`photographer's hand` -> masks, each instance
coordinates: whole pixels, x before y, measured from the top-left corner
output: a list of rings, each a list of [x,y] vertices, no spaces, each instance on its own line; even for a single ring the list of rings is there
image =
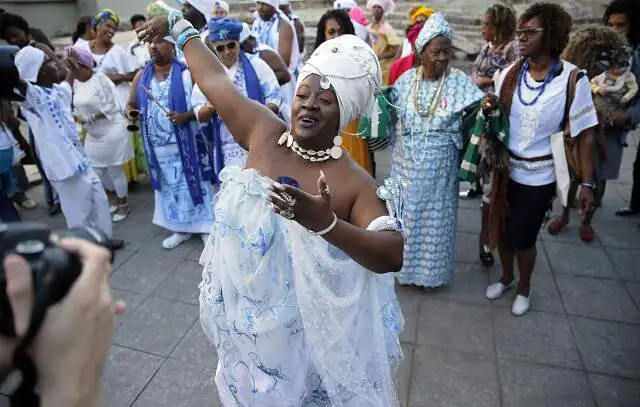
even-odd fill
[[[114,314],[121,313],[124,309],[124,304],[113,304],[107,278],[111,270],[110,253],[105,249],[86,241],[77,239],[65,239],[59,243],[63,249],[79,256],[83,264],[82,272],[67,295],[61,302],[50,308],[40,330],[30,349],[30,354],[37,369],[42,407],[72,407],[79,406],[94,407],[100,404],[99,380],[114,329]],[[5,260],[5,268],[7,276],[7,290],[14,316],[16,331],[20,338],[27,330],[33,304],[33,295],[31,269],[24,259],[18,256],[8,256]]]

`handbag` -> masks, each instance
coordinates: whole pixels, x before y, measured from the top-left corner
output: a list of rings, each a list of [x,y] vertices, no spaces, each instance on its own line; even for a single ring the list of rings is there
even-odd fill
[[[579,141],[576,137],[571,137],[569,116],[571,106],[575,97],[576,86],[579,70],[576,68],[570,73],[567,88],[567,95],[565,105],[563,120],[561,124],[561,130],[551,135],[551,145],[556,181],[556,193],[561,202],[563,207],[567,207],[569,202],[569,193],[572,183],[581,180],[579,156]]]

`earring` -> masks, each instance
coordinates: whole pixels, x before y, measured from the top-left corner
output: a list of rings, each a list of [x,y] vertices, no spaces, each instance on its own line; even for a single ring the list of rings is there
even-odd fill
[[[343,141],[341,136],[339,135],[338,135],[333,138],[333,146],[330,150],[330,156],[334,159],[338,160],[337,159],[341,158],[342,154],[343,154],[343,150],[341,146]]]

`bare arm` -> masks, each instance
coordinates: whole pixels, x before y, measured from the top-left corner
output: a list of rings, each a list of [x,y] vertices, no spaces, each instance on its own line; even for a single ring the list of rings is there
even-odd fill
[[[290,25],[284,20],[280,18],[279,35],[279,41],[278,52],[287,66],[289,66],[291,62],[292,52],[293,35],[293,31]]]
[[[280,56],[276,53],[270,50],[264,50],[262,54],[262,58],[273,71],[275,74],[279,84],[283,85],[289,82],[291,78],[291,76],[284,62]]]
[[[301,21],[297,19],[293,21],[296,29],[296,33],[299,46],[299,51],[301,54],[304,50],[305,42],[305,32],[304,25],[300,22]]]
[[[594,147],[595,131],[593,127],[584,130],[578,135],[579,139],[579,145],[580,169],[583,181],[593,182],[594,181]]]
[[[384,231],[371,231],[366,229],[373,220],[379,217],[388,215],[387,210],[383,202],[377,197],[375,181],[373,180],[361,189],[357,196],[352,209],[350,222],[339,220],[335,228],[324,236],[327,241],[339,248],[362,266],[376,273],[398,272],[402,268],[404,244],[402,235],[398,232]]]
[[[125,113],[128,118],[129,116],[129,111],[137,109],[137,95],[136,91],[138,83],[142,74],[142,71],[138,71],[138,72],[133,79],[129,95],[129,99],[125,108]]]
[[[199,38],[193,38],[186,43],[183,50],[193,78],[211,105],[215,108],[237,142],[244,148],[249,150],[253,133],[267,134],[269,135],[282,132],[285,126],[268,108],[245,97],[237,90],[220,61],[206,46]]]
[[[129,82],[133,80],[136,75],[136,71],[124,74],[110,73],[106,73],[106,74],[116,85],[122,82]]]
[[[626,105],[628,103],[635,97],[638,92],[638,85],[636,80],[633,74],[629,74],[627,77],[626,83],[629,89],[621,99],[621,102]]]

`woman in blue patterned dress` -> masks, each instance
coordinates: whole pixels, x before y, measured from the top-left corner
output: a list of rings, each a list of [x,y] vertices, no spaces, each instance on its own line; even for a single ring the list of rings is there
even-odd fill
[[[483,93],[463,71],[448,67],[451,50],[452,29],[441,13],[435,13],[427,20],[416,41],[416,50],[422,54],[423,65],[406,72],[396,81],[393,104],[399,108],[400,128],[393,152],[392,176],[406,178],[409,183],[409,203],[405,217],[408,239],[404,249],[404,265],[397,277],[399,283],[434,288],[448,284],[452,276],[458,202],[458,173],[462,134],[460,128],[461,113],[467,107],[483,98]]]
[[[401,269],[403,249],[403,183],[389,180],[376,192],[376,181],[344,152],[339,134],[353,118],[377,112],[376,95],[382,83],[380,65],[370,46],[355,36],[347,34],[326,42],[316,50],[300,72],[289,127],[268,108],[242,94],[229,77],[224,66],[200,39],[198,32],[173,10],[167,18],[157,18],[138,29],[140,40],[150,40],[169,31],[177,39],[195,79],[208,101],[214,106],[236,141],[249,152],[244,166],[226,166],[220,174],[222,185],[216,197],[214,226],[201,259],[204,265],[200,296],[200,321],[209,339],[214,343],[219,357],[215,380],[223,406],[275,407],[399,407],[392,380],[391,365],[402,357],[398,337],[404,322],[394,291],[393,272]]]

